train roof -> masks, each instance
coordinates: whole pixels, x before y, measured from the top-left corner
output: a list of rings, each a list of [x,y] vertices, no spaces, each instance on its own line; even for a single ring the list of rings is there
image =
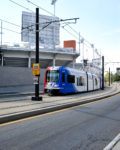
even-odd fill
[[[73,68],[61,66],[51,66],[53,67],[48,67],[47,70],[67,70],[71,72],[71,73],[75,73],[80,72],[84,74],[87,73],[85,71]]]
[[[45,70],[67,70],[72,73],[74,74],[77,73],[86,74],[86,72],[85,71],[73,68],[62,66],[52,66],[50,67],[49,67]],[[94,74],[93,74],[89,72],[87,72],[89,76],[93,76],[96,77],[98,75]]]
[[[80,73],[84,75],[86,74],[86,71],[81,70],[73,68],[62,66],[50,66],[52,67],[48,67],[46,70],[46,71],[51,70],[64,70],[65,71],[66,70],[70,72],[71,74],[75,74]],[[90,77],[94,76],[92,77],[97,77],[100,75],[93,74],[89,72],[87,72],[88,76]]]

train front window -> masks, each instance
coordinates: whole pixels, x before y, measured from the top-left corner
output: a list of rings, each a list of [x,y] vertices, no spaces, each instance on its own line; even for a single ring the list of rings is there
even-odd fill
[[[48,72],[47,70],[46,78],[46,82],[58,82],[60,73],[59,74],[59,70],[49,70]]]

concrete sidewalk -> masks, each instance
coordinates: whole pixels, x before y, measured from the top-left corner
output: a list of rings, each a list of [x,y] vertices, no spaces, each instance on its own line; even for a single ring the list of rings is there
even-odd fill
[[[111,149],[114,150],[120,150],[120,138],[119,141],[118,140],[116,144],[115,142],[115,146]]]
[[[32,84],[28,85],[23,85],[9,86],[3,86],[1,87],[0,85],[0,97],[1,95],[5,95],[9,94],[10,95],[15,94],[19,94],[24,92],[27,93],[34,92],[35,90],[35,85],[34,84],[30,85]],[[40,91],[44,91],[43,90],[44,85],[40,85],[39,89],[40,87]]]
[[[100,90],[92,92],[86,93],[76,94],[72,95],[60,96],[54,96],[50,97],[47,95],[42,95],[43,99],[43,101],[31,101],[31,97],[33,93],[32,92],[30,96],[29,94],[31,93],[21,94],[22,95],[15,93],[17,94],[12,94],[9,98],[9,94],[5,95],[0,95],[0,124],[28,117],[41,114],[47,113],[49,112],[58,110],[75,106],[82,104],[85,104],[91,102],[100,100],[107,97],[115,95],[118,93],[120,93],[120,85],[118,84],[114,84],[110,87],[106,87],[105,90]],[[115,149],[113,150],[118,150],[116,149]]]

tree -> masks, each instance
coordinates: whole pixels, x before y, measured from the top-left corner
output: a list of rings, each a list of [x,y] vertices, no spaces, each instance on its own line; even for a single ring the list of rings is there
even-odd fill
[[[115,72],[113,79],[113,81],[120,81],[120,75],[119,75],[116,73]]]
[[[108,82],[109,82],[109,75],[108,71],[105,75],[105,81]]]
[[[105,81],[108,82],[109,82],[109,73],[108,71],[105,75]],[[110,73],[110,81],[111,83],[114,82],[114,74]]]

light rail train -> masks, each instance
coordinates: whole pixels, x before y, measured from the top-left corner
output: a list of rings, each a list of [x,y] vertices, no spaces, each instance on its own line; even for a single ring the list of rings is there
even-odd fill
[[[44,93],[48,93],[48,95],[68,94],[71,93],[86,92],[96,90],[101,88],[101,76],[96,76],[98,75],[93,74],[80,70],[75,69],[62,66],[56,66],[54,67],[48,67],[46,70],[45,75],[44,92]]]

